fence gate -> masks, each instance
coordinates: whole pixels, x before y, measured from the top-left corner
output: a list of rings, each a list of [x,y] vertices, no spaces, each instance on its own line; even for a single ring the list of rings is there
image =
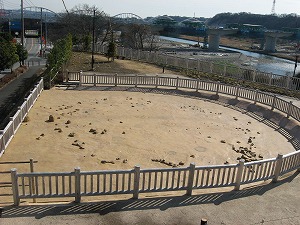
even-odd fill
[[[31,159],[28,161],[12,161],[0,162],[0,206],[5,204],[12,203],[13,203],[12,185],[11,178],[11,171],[10,171],[12,167],[17,167],[17,165],[26,164],[30,165],[25,169],[24,173],[25,172],[34,172],[34,164],[38,162],[39,161],[33,161],[35,160]]]

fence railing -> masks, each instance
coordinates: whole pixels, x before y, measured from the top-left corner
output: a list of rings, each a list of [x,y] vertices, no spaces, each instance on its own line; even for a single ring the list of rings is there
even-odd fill
[[[173,67],[199,71],[199,72],[210,73],[233,78],[241,80],[245,80],[262,84],[284,88],[291,90],[300,90],[300,78],[295,77],[278,75],[270,73],[266,73],[261,71],[255,70],[247,69],[240,67],[230,65],[222,64],[211,61],[206,61],[198,59],[188,58],[184,58],[177,56],[173,55],[169,55],[165,53],[161,52],[153,52],[130,49],[122,47],[117,47],[117,55],[124,58],[146,62],[156,64],[163,66],[171,66]],[[96,50],[101,53],[107,53],[107,46],[97,46]]]
[[[181,168],[151,169],[142,169],[138,166],[131,170],[95,171],[80,171],[80,168],[75,168],[73,172],[45,173],[17,173],[16,169],[11,170],[12,187],[15,206],[20,204],[20,199],[36,198],[74,197],[76,202],[80,202],[82,196],[93,196],[123,194],[132,194],[134,198],[138,198],[140,193],[175,191],[185,191],[187,195],[191,195],[194,189],[215,188],[228,187],[232,186],[235,190],[239,190],[241,185],[271,179],[276,182],[280,176],[292,171],[300,168],[300,152],[294,152],[284,156],[280,155],[276,158],[246,163],[242,160],[237,164],[209,166],[196,166],[192,163],[189,167]]]
[[[212,81],[207,81],[196,79],[183,78],[175,77],[177,78],[160,76],[126,75],[117,75],[85,74],[81,72],[68,72],[68,80],[78,82],[79,86],[84,85],[90,85],[94,86],[101,85],[112,85],[116,86],[121,85],[143,86],[151,87],[169,87],[177,89],[182,88],[198,91],[208,91],[216,93],[216,95],[223,94],[233,96],[236,98],[242,98],[255,102],[253,104],[260,103],[269,107],[273,110],[276,109],[295,119],[300,122],[300,108],[294,105],[292,101],[289,102],[284,100],[276,95],[260,91],[239,86],[235,86]]]
[[[26,97],[23,103],[19,108],[18,106],[18,110],[13,117],[10,117],[10,121],[3,130],[0,130],[0,158],[17,131],[24,119],[42,91],[44,87],[43,81],[42,77],[38,84],[34,86],[34,88],[30,93],[28,97]]]
[[[275,158],[251,162],[246,162],[242,160],[237,164],[206,166],[197,166],[193,164],[186,168],[146,169],[142,169],[138,166],[131,170],[97,171],[80,171],[80,168],[75,168],[74,172],[58,173],[17,173],[16,169],[11,169],[11,175],[13,187],[14,204],[18,206],[20,199],[33,198],[74,197],[76,202],[80,202],[82,196],[92,196],[122,194],[132,194],[134,198],[138,198],[139,193],[170,191],[186,191],[186,195],[191,195],[194,189],[230,187],[234,187],[235,190],[239,190],[241,185],[272,179],[273,181],[277,181],[279,177],[287,173],[300,168],[300,151],[296,151],[285,155],[280,154]],[[244,98],[270,107],[270,110],[277,109],[300,122],[300,109],[291,103],[281,99],[274,95],[237,86],[233,86],[214,82],[202,81],[197,79],[177,78],[153,76],[103,75],[86,75],[81,72],[77,73],[68,73],[68,80],[79,81],[79,85],[86,85],[90,86],[105,85],[120,86],[118,85],[134,86],[155,87],[162,86],[176,88],[185,88],[197,91],[202,90],[229,95],[235,98]]]

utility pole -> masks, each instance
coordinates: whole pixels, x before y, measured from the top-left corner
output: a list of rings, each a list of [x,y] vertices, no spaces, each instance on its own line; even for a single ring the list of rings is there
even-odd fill
[[[22,23],[21,27],[22,25],[21,38],[21,43],[23,48],[25,48],[24,39],[24,35],[25,31],[24,26],[24,7],[23,0],[21,0],[21,25]],[[24,59],[22,62],[22,65],[24,65]]]
[[[42,13],[42,9],[41,7],[41,11],[40,24],[40,45],[41,49],[40,50],[40,55],[42,58],[43,54],[43,39],[42,36],[43,38],[42,34],[43,33],[42,30],[43,32],[42,26],[43,20]]]
[[[296,74],[297,62],[298,64],[298,57],[300,56],[296,55],[295,61],[295,65],[293,75],[294,78]]]
[[[47,46],[48,35],[47,26],[47,14],[45,14],[45,49]]]
[[[92,32],[92,60],[91,67],[92,65],[92,70],[94,70],[94,56],[95,40],[95,14],[96,12],[94,8],[93,13],[93,17]]]

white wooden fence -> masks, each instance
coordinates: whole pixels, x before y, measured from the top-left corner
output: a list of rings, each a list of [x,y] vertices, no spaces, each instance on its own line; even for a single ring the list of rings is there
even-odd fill
[[[169,55],[162,52],[153,52],[130,49],[122,47],[117,47],[117,53],[118,57],[123,57],[129,59],[141,61],[149,63],[157,64],[161,66],[169,66],[177,68],[181,68],[191,70],[195,70],[201,72],[215,74],[233,78],[241,80],[245,80],[253,82],[260,83],[267,85],[285,88],[291,90],[300,90],[300,78],[295,77],[278,75],[270,73],[266,73],[261,71],[255,70],[251,70],[240,67],[234,66],[229,66],[225,64],[220,64],[212,61],[208,61],[197,59],[179,57],[175,55]],[[95,50],[100,53],[107,53],[107,46],[103,46],[97,45]]]
[[[19,107],[18,106],[18,110],[13,117],[10,117],[10,121],[3,130],[0,130],[0,158],[10,142],[14,136],[25,117],[34,104],[38,97],[42,91],[44,86],[43,82],[43,78],[42,77],[38,84],[34,86],[34,88],[30,93],[28,97],[24,100],[23,104]]]
[[[132,194],[134,198],[138,198],[139,193],[170,191],[185,191],[187,195],[191,195],[194,189],[232,187],[236,190],[239,190],[241,185],[271,179],[276,182],[280,176],[292,171],[300,169],[300,151],[296,151],[286,155],[279,155],[275,158],[245,163],[243,159],[237,164],[209,166],[197,166],[191,163],[189,167],[181,168],[151,169],[142,169],[138,166],[131,170],[93,171],[80,171],[80,168],[75,168],[74,172],[54,173],[17,173],[16,169],[11,169],[11,175],[14,200],[14,204],[18,206],[20,199],[35,198],[74,197],[76,202],[80,202],[82,196],[92,196],[122,194]],[[197,79],[176,78],[153,76],[142,76],[92,75],[86,75],[79,72],[77,73],[69,73],[67,78],[71,81],[76,81],[81,85],[88,85],[92,86],[103,85],[120,86],[118,85],[153,87],[163,86],[177,88],[187,88],[197,91],[202,90],[214,92],[217,94],[221,93],[238,98],[243,98],[257,102],[267,106],[271,109],[277,109],[300,122],[300,109],[291,102],[287,102],[273,95],[255,90],[248,89],[237,86],[232,86],[215,82],[202,81]]]

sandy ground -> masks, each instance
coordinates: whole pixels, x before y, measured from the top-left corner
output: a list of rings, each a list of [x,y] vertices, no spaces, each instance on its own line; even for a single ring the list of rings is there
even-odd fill
[[[192,161],[199,165],[207,165],[222,164],[227,161],[234,164],[240,155],[232,149],[242,147],[251,149],[265,158],[275,157],[279,152],[284,154],[294,150],[292,145],[282,136],[271,128],[233,109],[217,104],[202,100],[166,95],[136,92],[102,91],[87,91],[65,90],[56,88],[51,90],[43,92],[29,114],[29,122],[23,123],[0,161],[28,160],[30,157],[39,162],[35,165],[35,171],[70,171],[79,166],[83,170],[124,169],[129,169],[139,164],[142,168],[170,167],[161,163],[151,161],[155,159],[163,159],[177,165],[181,162],[182,166],[188,166]],[[28,170],[28,165],[16,166],[20,172]],[[54,115],[54,122],[47,122],[50,115]],[[100,163],[104,160],[115,163]]]

